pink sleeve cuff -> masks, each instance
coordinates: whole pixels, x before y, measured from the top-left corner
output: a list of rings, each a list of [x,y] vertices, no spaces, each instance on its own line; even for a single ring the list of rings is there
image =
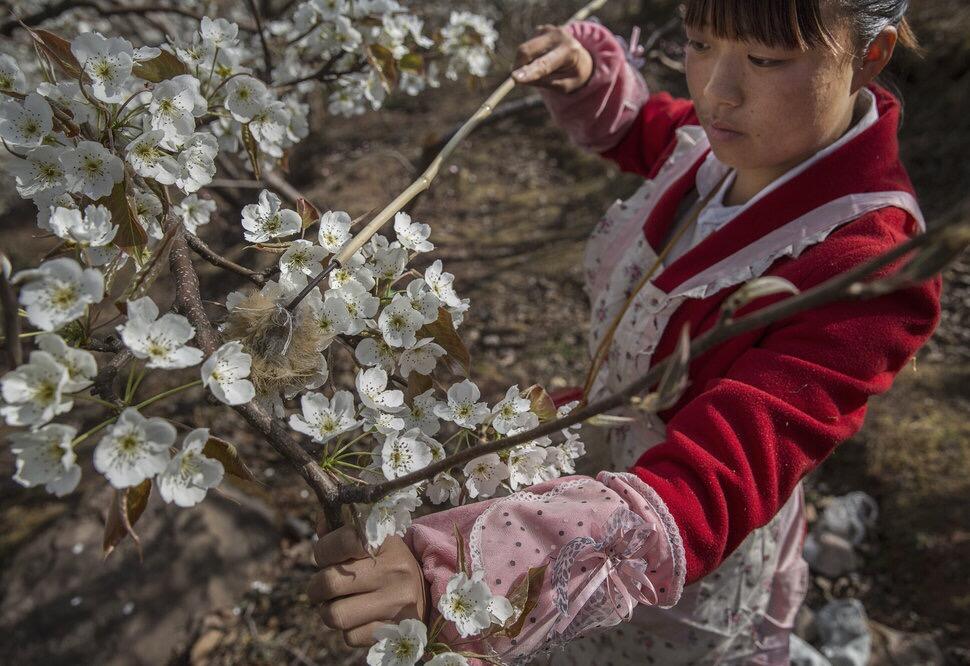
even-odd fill
[[[593,74],[583,87],[570,93],[542,89],[540,93],[555,122],[567,132],[574,143],[585,149],[599,153],[615,146],[629,130],[649,96],[647,86],[639,72],[631,66],[621,45],[610,31],[600,24],[586,21],[569,24],[567,28],[590,53],[593,60]]]
[[[427,516],[414,522],[407,538],[422,566],[435,604],[457,567],[454,534],[455,524],[466,539],[466,557],[473,571],[484,570],[485,580],[494,594],[508,595],[533,567],[547,566],[538,604],[530,613],[518,638],[497,637],[460,645],[459,649],[478,651],[506,660],[534,655],[560,645],[596,627],[610,626],[629,619],[635,606],[642,604],[671,607],[679,600],[684,583],[685,561],[678,530],[661,499],[642,481],[633,474],[601,472],[596,479],[575,476],[544,483],[512,495]],[[451,641],[456,637],[446,634],[445,639]]]

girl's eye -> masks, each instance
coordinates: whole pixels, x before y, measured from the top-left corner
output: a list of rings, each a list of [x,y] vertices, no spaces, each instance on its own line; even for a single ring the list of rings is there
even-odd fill
[[[690,39],[688,39],[687,44],[691,49],[697,52],[702,52],[706,51],[709,47],[709,45],[705,43]]]
[[[774,67],[782,64],[786,61],[782,60],[761,58],[754,56],[748,56],[750,62],[756,66],[764,68]]]

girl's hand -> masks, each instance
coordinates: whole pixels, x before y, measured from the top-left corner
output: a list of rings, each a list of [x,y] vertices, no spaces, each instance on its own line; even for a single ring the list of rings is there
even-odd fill
[[[537,30],[538,35],[518,46],[516,61],[516,68],[511,75],[517,83],[537,86],[565,93],[570,93],[586,84],[593,72],[592,56],[566,28],[549,25],[542,25]]]
[[[320,604],[319,613],[324,623],[329,627],[343,632],[344,641],[351,647],[367,647],[375,643],[372,631],[386,623],[397,623],[405,619],[417,619],[426,622],[427,592],[421,567],[401,537],[388,537],[374,557],[368,554],[353,529],[347,525],[328,533],[325,524],[318,526],[319,539],[314,546],[314,560],[321,571],[312,577],[307,590],[311,603]]]

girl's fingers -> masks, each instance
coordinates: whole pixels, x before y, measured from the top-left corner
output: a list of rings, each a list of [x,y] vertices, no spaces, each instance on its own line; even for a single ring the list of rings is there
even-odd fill
[[[382,621],[376,621],[344,632],[344,639],[347,645],[354,648],[369,647],[376,642],[373,635],[375,630],[387,623]]]
[[[334,531],[327,533],[320,537],[313,547],[315,564],[321,568],[349,560],[355,560],[370,557],[354,530],[349,526],[343,526]]]
[[[552,50],[556,47],[559,38],[555,32],[550,31],[544,33],[525,42],[518,47],[515,62],[515,67],[520,68]]]
[[[367,625],[373,622],[388,622],[401,611],[400,605],[389,600],[385,592],[370,592],[337,599],[330,603],[322,604],[319,608],[319,614],[324,623],[331,628],[346,631]]]
[[[513,72],[513,78],[519,83],[536,83],[547,77],[568,62],[569,50],[564,46],[559,46],[545,55],[518,69]]]
[[[382,583],[382,575],[372,560],[357,560],[349,562],[326,567],[312,576],[307,589],[307,593],[311,603],[317,604],[349,595],[371,592],[380,588]]]

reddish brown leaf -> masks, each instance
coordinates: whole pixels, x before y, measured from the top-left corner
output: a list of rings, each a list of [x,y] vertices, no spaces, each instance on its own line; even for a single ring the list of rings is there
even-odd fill
[[[297,211],[301,218],[302,222],[302,229],[306,229],[320,220],[320,213],[310,202],[303,198],[299,198],[297,202]]]
[[[530,568],[527,573],[513,588],[507,598],[515,609],[521,609],[515,622],[511,625],[497,632],[510,638],[514,638],[519,635],[529,614],[536,607],[546,571],[547,565]]]
[[[379,44],[371,44],[367,50],[367,57],[371,64],[378,73],[385,88],[389,92],[397,87],[399,76],[397,63],[391,51],[385,47]]]
[[[557,417],[557,411],[554,402],[543,387],[539,385],[532,385],[524,391],[524,397],[531,401],[531,411],[535,413],[542,422],[553,420]]]
[[[127,535],[131,536],[141,557],[141,547],[140,540],[133,528],[145,509],[151,492],[152,484],[151,479],[146,479],[138,485],[115,492],[107,517],[103,539],[103,551],[105,559],[112,552],[117,544]]]
[[[236,447],[228,441],[211,435],[203,449],[203,454],[210,458],[217,460],[222,464],[227,475],[243,481],[258,483],[254,474],[242,460]]]
[[[45,54],[72,79],[76,81],[81,75],[81,67],[71,50],[69,42],[56,34],[42,29],[32,29],[28,28],[27,31]]]
[[[132,73],[139,78],[156,83],[172,78],[176,76],[189,73],[188,67],[172,53],[162,50],[159,56],[142,62],[135,63],[132,69]]]
[[[115,184],[110,194],[94,202],[105,206],[111,212],[111,221],[119,227],[113,242],[118,247],[124,249],[143,247],[147,241],[147,234],[139,221],[136,211],[126,192],[126,179]]]
[[[433,323],[425,325],[420,329],[418,337],[432,337],[447,353],[447,358],[467,377],[470,373],[470,353],[455,329],[451,315],[445,308],[439,307],[439,318]]]

